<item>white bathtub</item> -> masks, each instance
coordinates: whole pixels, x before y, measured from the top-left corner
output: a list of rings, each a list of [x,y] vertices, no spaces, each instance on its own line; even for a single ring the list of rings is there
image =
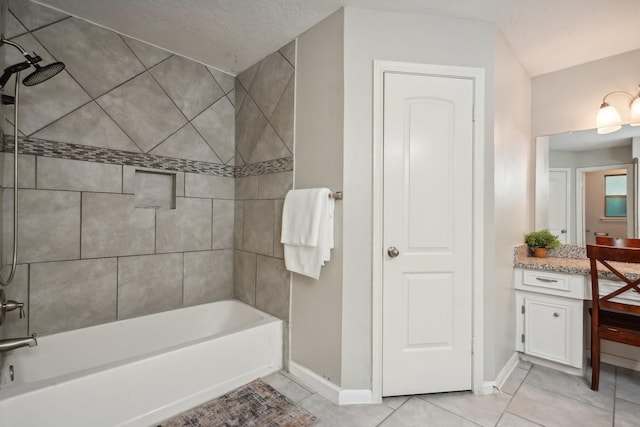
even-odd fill
[[[228,300],[130,319],[38,338],[38,347],[22,348],[6,353],[0,388],[0,427],[83,427],[148,426],[227,392],[256,378],[282,369],[282,321],[238,301]],[[15,381],[8,380],[10,364],[15,371]]]

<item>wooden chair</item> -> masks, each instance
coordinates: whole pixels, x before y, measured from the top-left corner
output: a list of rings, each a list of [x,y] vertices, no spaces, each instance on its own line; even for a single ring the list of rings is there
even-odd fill
[[[592,390],[597,391],[599,384],[600,362],[600,340],[604,339],[640,347],[640,306],[627,303],[618,299],[626,293],[640,292],[640,279],[634,280],[629,279],[609,262],[637,263],[640,267],[640,248],[625,248],[597,245],[587,245],[587,255],[590,260],[592,291],[591,342]],[[605,267],[626,284],[605,295],[600,295],[599,279],[597,269],[598,262]]]
[[[620,238],[610,237],[596,236],[595,241],[596,245],[601,245],[619,247],[640,248],[640,239],[632,238]]]

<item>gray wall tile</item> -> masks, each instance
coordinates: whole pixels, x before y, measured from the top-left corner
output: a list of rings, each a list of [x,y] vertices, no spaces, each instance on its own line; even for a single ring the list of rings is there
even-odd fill
[[[223,177],[208,175],[189,173],[185,173],[185,197],[198,197],[222,199],[234,199],[234,178]]]
[[[116,258],[103,258],[105,259],[67,261],[63,262],[37,263],[31,265],[30,290],[30,331],[41,335],[90,326],[116,320],[117,266]]]
[[[235,249],[242,250],[244,245],[242,243],[243,239],[244,217],[244,201],[235,201],[234,224],[234,245]]]
[[[267,121],[263,114],[250,96],[247,96],[244,101],[236,118],[236,135],[235,133],[236,148],[244,160],[247,161],[251,158],[253,151],[267,124]]]
[[[72,17],[33,32],[51,53],[66,64],[72,72],[74,77],[87,92],[94,98],[105,93],[143,71],[144,67],[119,36],[114,32],[77,18]]]
[[[29,313],[30,313],[28,289],[28,264],[18,264],[13,280],[10,285],[3,288],[6,293],[7,300],[14,300],[25,304],[24,307],[25,317],[21,319],[19,315],[19,309],[7,313],[5,316],[5,321],[2,326],[4,330],[4,338],[24,337],[29,335]],[[2,276],[4,280],[7,280],[10,274],[11,265],[7,265],[2,268]]]
[[[98,104],[103,107],[106,111],[134,141],[145,153],[149,151],[185,124],[187,120],[159,85],[149,74],[145,72],[97,99]]]
[[[274,200],[275,207],[274,226],[274,241],[273,256],[279,258],[284,258],[284,247],[282,243],[280,243],[281,238],[283,206],[284,200]]]
[[[234,156],[235,136],[234,107],[226,97],[223,97],[192,120],[192,124],[198,131],[216,154],[225,164]]]
[[[155,211],[150,209],[135,209],[134,204],[134,195],[120,194],[83,193],[82,198],[82,258],[89,258],[130,255],[149,254],[154,253],[155,221]]]
[[[180,56],[175,55],[150,69],[152,74],[188,119],[192,119],[224,95],[223,91],[218,85],[213,77],[203,65]]]
[[[96,103],[92,101],[49,125],[34,134],[35,138],[93,146],[133,152],[140,152],[141,150],[103,110]]]
[[[20,0],[8,0],[8,7],[29,30],[32,30],[59,20],[69,16],[63,13],[37,4],[30,1]]]
[[[165,59],[172,55],[170,52],[164,50],[132,38],[127,37],[123,35],[120,35],[126,44],[143,64],[146,68],[150,68]]]
[[[216,163],[223,163],[216,155],[210,147],[191,124],[187,124],[150,152],[152,154],[169,157]]]
[[[244,87],[239,83],[238,79],[236,79],[235,91],[234,100],[235,113],[236,115],[237,116],[247,95],[247,93]]]
[[[109,164],[43,157],[39,157],[37,163],[37,185],[39,189],[46,189],[101,192],[120,193],[122,190],[122,166]]]
[[[289,171],[290,172],[282,172],[269,174],[261,176],[259,182],[259,199],[284,199],[288,191],[292,188],[293,178],[293,173]]]
[[[274,112],[269,119],[271,124],[289,150],[293,153],[293,142],[294,138],[293,134],[294,130],[294,101],[295,79],[295,74],[290,80]]]
[[[165,254],[161,255],[138,256],[118,258],[118,318],[122,319],[179,308],[182,304],[182,286],[183,254]]]
[[[258,62],[247,69],[241,73],[237,76],[237,80],[242,84],[245,89],[249,90],[259,68],[261,63]]]
[[[234,206],[235,202],[232,200],[213,200],[213,249],[233,249],[234,245],[234,220],[235,216],[234,211]]]
[[[157,210],[156,241],[156,253],[208,250],[212,248],[212,203],[210,199],[178,198],[176,202],[176,209],[168,210]]]
[[[257,255],[257,262],[256,287],[256,307],[272,315],[284,320],[289,320],[289,315],[290,274],[285,267],[284,260],[280,259]]]
[[[213,67],[207,67],[215,79],[218,84],[224,92],[224,93],[228,93],[234,89],[235,85],[235,77],[232,75],[224,72]]]
[[[291,153],[287,147],[277,134],[271,125],[267,124],[261,136],[256,145],[248,162],[249,164],[291,156]]]
[[[9,39],[13,38],[19,35],[23,34],[28,31],[15,17],[14,14],[9,12],[6,17],[5,37]]]
[[[275,52],[262,60],[258,71],[248,91],[249,94],[266,117],[270,118],[276,107],[294,71],[293,67],[287,61],[279,52]]]
[[[256,271],[257,255],[252,253],[240,251],[236,250],[234,260],[235,282],[234,294],[236,298],[244,302],[255,306],[256,290]]]
[[[191,305],[200,304],[224,299],[233,298],[234,294],[233,269],[234,263],[233,259],[234,255],[233,250],[228,249],[226,250],[221,250],[194,252],[188,252],[184,254],[184,305]]]
[[[243,249],[246,251],[258,253],[264,255],[273,255],[274,235],[274,223],[275,207],[273,201],[269,200],[249,200],[245,202],[244,215]]]
[[[142,171],[139,170],[135,172],[135,193],[134,204],[136,208],[155,208],[170,209],[175,208],[175,189],[176,185],[175,178],[175,174],[167,173],[161,173]]]
[[[254,199],[258,199],[258,184],[261,177],[257,176],[249,176],[245,177],[237,178],[235,183],[236,187],[235,195],[237,200]]]
[[[289,43],[281,48],[279,51],[291,65],[295,67],[296,42],[295,40],[294,40]]]
[[[80,193],[67,191],[57,191],[24,189],[19,191],[18,198],[18,216],[19,220],[18,235],[19,239],[18,252],[18,262],[23,263],[27,262],[50,261],[76,259],[80,258]],[[13,232],[12,228],[13,214],[13,190],[5,189],[3,202],[4,220],[5,224],[3,236],[3,259],[5,263],[10,261],[13,244]]]
[[[35,188],[36,184],[35,178],[36,162],[36,156],[28,155],[18,154],[18,184],[19,188]],[[13,153],[0,153],[2,157],[4,171],[3,176],[3,186],[6,188],[13,187],[13,179],[14,173],[13,169],[14,163],[14,157]]]

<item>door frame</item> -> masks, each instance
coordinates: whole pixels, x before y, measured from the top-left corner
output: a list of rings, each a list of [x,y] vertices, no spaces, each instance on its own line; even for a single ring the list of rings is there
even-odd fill
[[[484,69],[480,68],[374,60],[373,69],[373,182],[372,279],[372,392],[373,402],[378,403],[382,401],[382,324],[383,246],[383,132],[384,72],[391,72],[430,75],[444,77],[471,79],[474,83],[473,164],[473,185],[472,282],[472,392],[477,393],[491,393],[493,382],[484,384],[484,307],[483,303],[484,273],[484,197],[485,193],[484,156],[484,102],[485,90],[484,86],[485,74]]]
[[[635,169],[634,164],[629,163],[627,164],[621,164],[587,167],[576,167],[576,244],[581,246],[585,244],[585,178],[586,173],[591,172],[605,170],[625,169],[630,170],[635,175]],[[638,219],[638,213],[635,211],[636,201],[632,200],[628,205],[628,212],[632,210],[632,215],[627,215],[627,235],[634,233],[636,228],[635,224]],[[633,177],[627,179],[627,183],[631,183],[635,186],[636,179],[634,175]],[[635,188],[626,191],[634,197],[636,193]]]
[[[551,172],[565,172],[567,180],[566,185],[566,216],[565,220],[566,228],[566,239],[567,243],[571,243],[571,230],[572,226],[571,203],[571,168],[549,168],[548,171]]]

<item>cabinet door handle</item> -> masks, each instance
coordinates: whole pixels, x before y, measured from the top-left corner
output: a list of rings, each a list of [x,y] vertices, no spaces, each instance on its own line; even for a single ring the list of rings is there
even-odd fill
[[[551,279],[536,277],[536,280],[547,283],[555,283],[559,281],[555,279]]]
[[[555,312],[554,312],[553,316],[556,318],[559,317],[559,313]]]

